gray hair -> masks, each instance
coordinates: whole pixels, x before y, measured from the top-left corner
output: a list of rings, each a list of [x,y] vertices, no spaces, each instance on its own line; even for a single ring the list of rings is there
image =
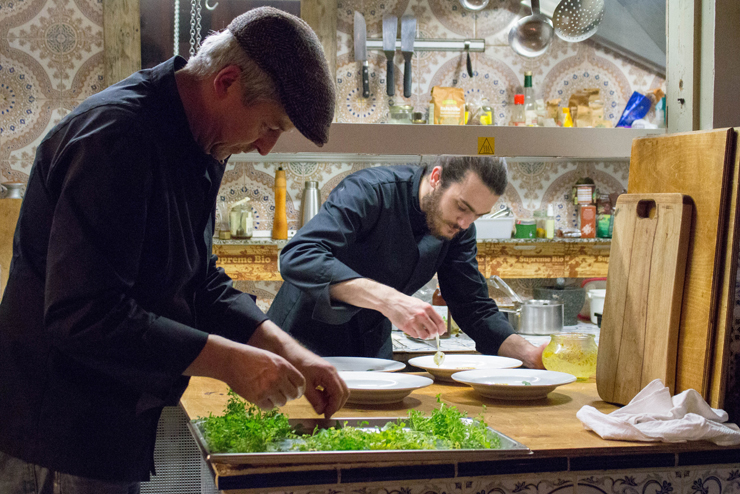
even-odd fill
[[[280,104],[280,99],[277,86],[271,77],[258,66],[243,50],[234,36],[227,28],[222,31],[211,34],[203,40],[201,47],[197,53],[189,59],[186,66],[182,69],[200,79],[204,79],[214,75],[228,65],[237,65],[241,70],[241,81],[243,89],[242,99],[245,106],[260,102],[274,102]]]
[[[441,181],[443,191],[452,184],[463,180],[468,171],[475,173],[481,180],[492,192],[498,196],[503,195],[508,183],[507,165],[504,158],[496,157],[445,156],[439,156],[427,173],[431,173],[431,169],[436,166],[442,166]]]

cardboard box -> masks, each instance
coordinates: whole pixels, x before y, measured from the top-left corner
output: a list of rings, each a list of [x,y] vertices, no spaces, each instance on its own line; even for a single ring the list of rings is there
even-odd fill
[[[596,238],[596,205],[579,205],[580,212],[579,215],[580,222],[581,238]]]
[[[476,220],[474,223],[476,227],[476,240],[511,238],[514,225],[514,217],[504,217],[506,218],[480,219]]]

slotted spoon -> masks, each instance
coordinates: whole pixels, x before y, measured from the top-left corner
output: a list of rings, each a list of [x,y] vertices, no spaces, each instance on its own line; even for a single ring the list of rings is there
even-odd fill
[[[561,0],[553,13],[552,20],[555,33],[559,38],[569,42],[578,42],[589,38],[595,33],[604,16],[605,0]]]

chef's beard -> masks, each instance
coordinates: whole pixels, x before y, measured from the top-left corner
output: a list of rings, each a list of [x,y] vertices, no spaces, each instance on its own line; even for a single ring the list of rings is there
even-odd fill
[[[441,201],[444,190],[440,186],[421,199],[421,208],[426,217],[426,222],[431,234],[436,237],[443,240],[450,240],[460,233],[461,229],[457,224],[451,223],[444,221],[441,209]],[[448,229],[452,229],[454,233],[451,236],[447,233]]]

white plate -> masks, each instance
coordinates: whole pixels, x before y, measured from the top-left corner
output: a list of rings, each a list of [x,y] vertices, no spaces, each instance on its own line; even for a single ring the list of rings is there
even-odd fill
[[[437,379],[443,381],[453,381],[452,376],[454,373],[466,370],[493,369],[513,368],[521,366],[522,362],[520,360],[506,357],[483,355],[479,355],[447,354],[441,366],[438,366],[433,360],[433,355],[423,356],[411,358],[408,362],[409,364],[423,369],[430,373]]]
[[[339,371],[368,371],[395,372],[406,368],[404,363],[392,360],[376,358],[354,357],[324,357],[325,360],[329,362]]]
[[[346,383],[350,391],[348,403],[361,404],[383,404],[400,402],[414,390],[431,385],[433,380],[422,376],[398,373],[378,372],[358,372],[354,371],[346,372],[339,371],[339,375]]]
[[[506,399],[529,400],[544,398],[558,386],[574,382],[577,378],[570,374],[560,372],[531,369],[491,369],[487,370],[480,370],[457,372],[451,377],[456,381],[470,385],[477,392],[486,397],[498,399]]]

